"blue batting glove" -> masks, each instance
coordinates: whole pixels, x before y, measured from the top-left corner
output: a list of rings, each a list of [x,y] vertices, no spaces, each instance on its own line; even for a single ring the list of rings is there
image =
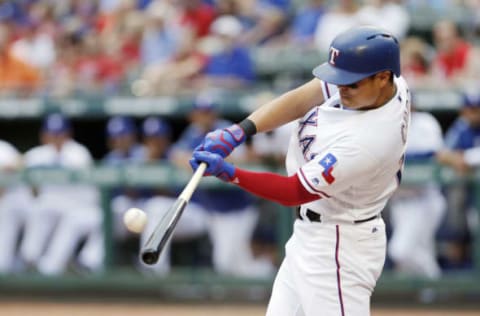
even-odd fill
[[[220,179],[224,181],[230,182],[233,180],[235,172],[235,167],[231,164],[224,161],[223,157],[217,154],[212,153],[205,151],[193,151],[193,158],[190,159],[190,164],[193,170],[196,170],[201,162],[207,163],[207,167],[204,176],[215,176]]]
[[[227,128],[223,129],[218,129],[212,132],[208,133],[203,141],[200,145],[195,148],[195,151],[205,151],[217,154],[224,158],[228,156],[234,149],[245,141],[246,137],[244,130],[237,124],[234,124]]]

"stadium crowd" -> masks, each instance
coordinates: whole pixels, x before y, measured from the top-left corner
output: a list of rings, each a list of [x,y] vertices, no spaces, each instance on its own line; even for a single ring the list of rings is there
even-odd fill
[[[3,65],[0,74],[0,88],[2,95],[26,95],[61,97],[97,93],[104,95],[130,94],[143,95],[173,94],[212,87],[235,89],[247,87],[256,83],[254,51],[260,48],[273,51],[280,48],[311,49],[325,52],[332,38],[346,28],[360,24],[376,24],[389,30],[401,40],[404,52],[404,73],[412,86],[461,86],[478,75],[477,48],[471,40],[479,29],[478,16],[474,13],[478,4],[474,1],[403,1],[381,0],[358,1],[292,0],[102,0],[74,1],[22,0],[18,1],[3,1],[0,5],[0,49]],[[465,9],[461,26],[465,36],[461,35],[455,21],[446,19],[434,24],[431,38],[419,37],[412,33],[410,12],[420,11],[423,5],[432,14],[446,14],[454,6]]]
[[[0,99],[53,98],[57,99],[98,95],[107,97],[121,95],[138,97],[171,96],[205,96],[210,90],[247,91],[261,84],[271,84],[276,79],[258,73],[258,52],[274,57],[281,50],[298,59],[307,51],[325,53],[333,37],[347,28],[362,24],[375,24],[393,32],[401,43],[402,73],[414,91],[423,89],[456,90],[464,97],[456,120],[452,125],[439,124],[433,115],[417,129],[429,132],[436,145],[421,152],[426,162],[438,162],[465,174],[477,165],[475,153],[464,155],[464,151],[480,146],[480,99],[478,91],[480,80],[480,48],[477,44],[480,33],[480,2],[474,1],[341,0],[65,0],[9,0],[0,2]],[[100,203],[96,188],[82,187],[85,197],[77,204],[88,216],[78,221],[78,211],[67,206],[71,201],[61,188],[47,186],[31,190],[23,185],[3,191],[0,208],[0,275],[17,272],[29,267],[49,275],[65,273],[72,257],[78,254],[77,263],[89,271],[102,271],[103,243]],[[195,97],[187,126],[173,128],[161,117],[149,117],[140,123],[128,117],[111,117],[105,125],[107,150],[101,163],[116,165],[167,161],[181,167],[183,159],[209,130],[225,124],[213,101]],[[201,192],[196,220],[185,219],[187,234],[178,238],[198,238],[207,233],[213,245],[212,264],[219,273],[247,276],[268,276],[274,272],[275,259],[253,255],[250,243],[262,215],[252,197],[233,192],[235,197],[213,202],[208,192]],[[388,265],[400,272],[432,278],[440,278],[441,270],[468,268],[472,265],[472,237],[478,226],[478,214],[470,187],[454,188],[442,187],[434,193],[440,207],[437,223],[429,229],[425,238],[426,252],[431,252],[431,270],[419,269],[415,257],[401,252],[419,240],[395,241]],[[15,143],[0,142],[0,166],[4,171],[39,166],[61,166],[67,168],[88,168],[93,162],[88,143],[80,144],[73,139],[71,126],[68,117],[57,114],[44,118],[39,146],[20,154]],[[162,197],[172,197],[178,192],[140,188],[116,188],[112,193],[114,224],[130,206],[157,209]],[[269,161],[283,166],[282,136],[257,137],[245,148],[240,161],[252,163]],[[414,29],[414,13],[426,12],[436,16],[427,32]],[[113,229],[117,242],[122,242],[128,234],[120,223]],[[167,258],[155,272],[168,272],[169,263]],[[239,233],[226,240],[220,237],[229,229]],[[235,254],[230,251],[226,241],[240,245]],[[412,203],[415,212],[423,212],[428,206]],[[51,218],[46,224],[28,215],[34,210],[40,219]],[[456,10],[466,13],[460,22],[452,13]],[[395,200],[412,199],[411,190]],[[78,198],[80,188],[71,187],[71,195]],[[174,136],[173,129],[183,131]]]

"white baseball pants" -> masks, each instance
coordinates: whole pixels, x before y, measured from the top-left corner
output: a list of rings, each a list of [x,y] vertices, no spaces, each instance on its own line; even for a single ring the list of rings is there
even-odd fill
[[[296,220],[294,226],[294,232],[286,246],[286,254],[275,280],[266,316],[370,316],[370,298],[384,265],[386,253],[386,240],[385,225],[382,219],[378,218],[368,222],[357,224],[344,224],[322,223]]]

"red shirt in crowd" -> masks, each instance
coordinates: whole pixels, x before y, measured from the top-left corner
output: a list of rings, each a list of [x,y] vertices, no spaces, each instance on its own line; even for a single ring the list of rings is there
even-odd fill
[[[437,67],[442,70],[446,77],[449,78],[453,76],[456,72],[461,71],[465,68],[468,59],[468,55],[471,49],[471,45],[467,42],[463,41],[458,41],[457,44],[450,53],[440,52],[436,55],[435,62]]]

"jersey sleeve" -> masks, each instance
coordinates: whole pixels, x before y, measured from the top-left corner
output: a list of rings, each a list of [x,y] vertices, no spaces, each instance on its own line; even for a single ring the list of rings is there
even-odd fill
[[[330,98],[337,93],[338,89],[338,88],[336,85],[330,84],[322,80],[321,79],[322,92],[325,99],[326,100]]]
[[[358,181],[371,176],[371,171],[377,169],[378,162],[372,155],[358,147],[350,147],[346,148],[332,148],[318,154],[314,158],[299,169],[297,174],[304,188],[311,193],[327,198],[343,191]]]

